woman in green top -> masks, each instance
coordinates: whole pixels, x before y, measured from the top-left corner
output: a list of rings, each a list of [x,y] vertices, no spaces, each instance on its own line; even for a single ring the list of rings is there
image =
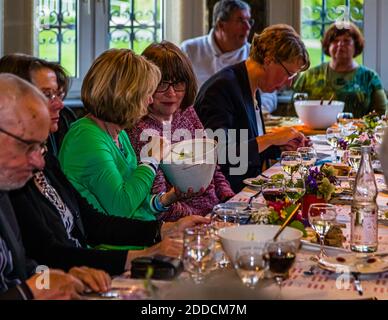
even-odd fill
[[[148,104],[152,102],[152,95],[160,80],[160,71],[154,64],[126,49],[112,49],[105,52],[96,59],[84,79],[81,92],[84,106],[89,113],[83,118],[73,123],[63,141],[59,155],[60,163],[65,174],[79,192],[99,211],[110,215],[134,218],[142,220],[155,220],[157,214],[165,210],[169,205],[178,199],[174,189],[157,195],[150,194],[160,159],[170,150],[168,143],[159,136],[155,136],[149,144],[153,145],[150,157],[144,158],[138,166],[136,156],[127,135],[123,129],[132,127],[136,121],[146,114]]]
[[[364,39],[359,29],[352,23],[348,25],[336,23],[330,26],[326,32],[322,41],[322,46],[325,54],[331,57],[331,61],[327,63],[322,64],[307,71],[296,81],[293,87],[295,92],[303,92],[308,93],[309,99],[313,99],[319,100],[323,98],[327,100],[331,98],[334,93],[334,100],[345,101],[345,106],[344,111],[353,113],[354,117],[359,118],[375,110],[380,115],[385,113],[387,105],[387,99],[380,79],[376,72],[363,66],[358,65],[354,58],[362,53],[364,46]]]

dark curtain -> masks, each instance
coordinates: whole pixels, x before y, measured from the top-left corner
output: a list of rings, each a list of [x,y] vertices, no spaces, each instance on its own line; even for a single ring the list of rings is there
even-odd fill
[[[267,25],[267,0],[243,0],[250,5],[251,9],[251,16],[255,19],[255,23],[253,27],[249,36],[249,41],[250,43],[254,33],[260,33]],[[212,13],[214,4],[219,0],[207,0],[207,7],[209,14],[208,19],[209,31],[212,26]]]

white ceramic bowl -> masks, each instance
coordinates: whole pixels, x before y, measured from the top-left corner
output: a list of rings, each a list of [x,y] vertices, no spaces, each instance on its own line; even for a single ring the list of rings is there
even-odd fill
[[[324,101],[322,105],[320,104],[320,100],[303,100],[299,101],[295,101],[294,104],[296,112],[299,118],[305,125],[313,129],[325,129],[336,123],[336,118],[338,114],[343,111],[344,107],[344,102],[340,101],[332,101],[330,105],[328,100]]]
[[[215,141],[211,139],[193,139],[191,140],[185,140],[173,145],[169,154],[163,161],[160,166],[166,177],[169,182],[183,192],[187,192],[188,188],[192,187],[194,192],[198,192],[202,187],[207,189],[213,177],[217,162],[217,145]]]
[[[220,229],[218,233],[224,250],[231,260],[234,261],[237,251],[241,248],[252,246],[260,248],[264,248],[265,244],[273,239],[274,236],[280,227],[279,225],[239,225]],[[303,235],[302,232],[294,228],[286,227],[284,231],[280,235],[277,241],[293,241],[297,249],[299,248],[301,239]]]

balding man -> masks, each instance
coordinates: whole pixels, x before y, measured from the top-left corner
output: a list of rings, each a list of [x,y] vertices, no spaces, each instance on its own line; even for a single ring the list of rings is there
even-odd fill
[[[239,63],[247,59],[250,51],[250,45],[248,42],[248,36],[255,21],[251,17],[250,8],[249,4],[240,0],[220,0],[214,5],[212,21],[213,21],[213,27],[207,35],[187,40],[181,43],[181,48],[187,55],[192,63],[199,87],[213,75],[225,67]],[[261,92],[261,105],[264,111],[271,113],[277,109],[277,92],[267,93]]]
[[[11,74],[0,74],[0,299],[77,299],[86,287],[80,280],[59,270],[49,270],[48,288],[39,287],[42,275],[34,274],[36,269],[36,263],[26,258],[17,222],[6,191],[22,187],[32,176],[34,170],[42,170],[45,164],[43,156],[46,150],[45,142],[49,133],[50,121],[46,98],[35,87],[23,80]],[[72,272],[77,275],[86,270],[78,268]],[[100,273],[99,276],[103,277],[105,275]]]

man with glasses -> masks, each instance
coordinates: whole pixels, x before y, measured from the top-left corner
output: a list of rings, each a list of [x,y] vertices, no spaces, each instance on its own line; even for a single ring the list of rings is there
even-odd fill
[[[250,45],[248,42],[248,36],[255,20],[251,18],[250,7],[246,2],[239,0],[221,0],[216,3],[213,10],[213,27],[208,35],[186,40],[181,45],[181,49],[187,54],[193,65],[193,68],[196,75],[199,87],[214,74],[225,67],[238,63],[248,58],[250,49]],[[264,93],[262,96],[262,105],[267,112],[271,113],[277,108],[277,95],[274,91],[273,93]]]
[[[45,162],[43,156],[46,151],[46,142],[50,125],[50,118],[45,97],[35,88],[22,79],[10,74],[0,74],[0,214],[0,299],[78,299],[85,288],[83,283],[73,275],[86,272],[86,269],[75,268],[67,274],[60,270],[48,269],[48,287],[39,288],[38,284],[42,284],[43,275],[34,274],[37,266],[35,262],[26,258],[24,248],[21,242],[20,230],[9,199],[7,191],[23,187],[32,176],[34,171],[43,169]],[[108,284],[111,280],[98,270],[98,276]],[[93,281],[87,284],[94,288],[95,281]],[[96,273],[88,275],[93,278]]]
[[[285,25],[274,25],[265,29],[260,35],[256,34],[253,40],[249,58],[241,63],[225,68],[210,78],[201,88],[196,98],[195,107],[197,113],[205,128],[209,128],[213,130],[222,129],[228,134],[232,128],[238,132],[234,143],[228,141],[228,157],[232,156],[230,151],[237,147],[240,163],[236,164],[229,160],[220,166],[235,192],[239,192],[244,186],[243,182],[245,178],[255,177],[261,173],[263,164],[266,164],[268,159],[276,159],[282,150],[293,150],[309,142],[302,134],[290,127],[276,128],[272,133],[266,133],[260,106],[261,96],[260,92],[271,93],[285,85],[291,85],[292,81],[299,72],[305,70],[309,67],[309,59],[307,51],[299,36],[292,27]],[[232,167],[244,166],[248,169],[242,174],[237,175],[232,173]]]

